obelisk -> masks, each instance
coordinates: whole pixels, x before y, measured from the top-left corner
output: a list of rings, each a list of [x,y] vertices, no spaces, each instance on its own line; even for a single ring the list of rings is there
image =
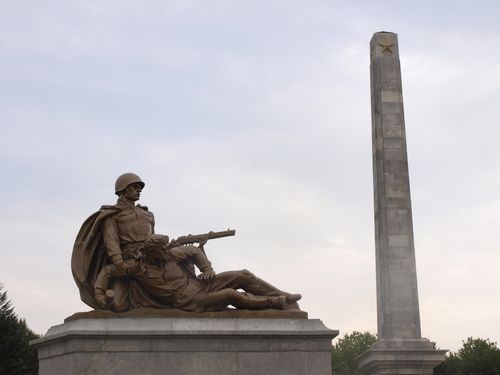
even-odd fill
[[[382,375],[389,374],[432,374],[434,367],[444,359],[445,350],[434,350],[432,343],[421,336],[417,282],[407,152],[402,93],[402,85],[397,34],[388,32],[375,33],[371,41],[371,77],[372,133],[375,222],[378,340],[369,351],[360,356],[359,365],[370,374]]]

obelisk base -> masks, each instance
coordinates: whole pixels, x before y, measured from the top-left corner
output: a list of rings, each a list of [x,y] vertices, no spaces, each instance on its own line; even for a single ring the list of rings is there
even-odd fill
[[[383,339],[377,341],[369,350],[358,357],[359,367],[365,371],[368,375],[432,375],[434,367],[440,364],[444,359],[446,350],[438,350],[434,349],[434,345],[427,339]]]
[[[242,375],[331,375],[331,340],[339,333],[325,327],[321,321],[316,319],[190,318],[145,318],[77,319],[51,328],[45,336],[33,342],[39,353],[39,375],[124,375],[186,375],[190,374],[221,375],[237,374]]]

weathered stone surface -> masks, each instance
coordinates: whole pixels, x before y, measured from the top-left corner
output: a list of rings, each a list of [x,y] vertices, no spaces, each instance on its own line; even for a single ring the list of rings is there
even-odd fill
[[[396,338],[379,340],[372,346],[370,350],[359,357],[359,364],[369,375],[433,375],[433,368],[443,361],[446,350],[435,350],[433,344],[428,340],[424,338],[416,339],[397,339]]]
[[[372,105],[372,118],[373,152],[374,171],[376,226],[377,286],[378,304],[378,331],[381,338],[420,338],[420,323],[413,235],[411,206],[403,108],[401,77],[396,33],[375,33],[371,43]]]
[[[259,319],[237,318],[204,319],[190,318],[143,318],[97,319],[88,318],[74,320],[51,328],[44,337],[33,342],[39,351],[40,375],[72,374],[85,375],[139,374],[143,375],[188,374],[224,375],[228,374],[291,375],[331,375],[331,340],[339,333],[325,327],[320,320],[294,319]]]
[[[432,369],[444,359],[445,351],[435,351],[431,342],[421,337],[411,204],[403,104],[401,76],[397,35],[393,33],[382,32],[374,34],[371,43],[371,82],[374,189],[376,252],[378,340],[369,351],[359,357],[360,366],[370,374],[380,375],[385,374],[432,374]]]

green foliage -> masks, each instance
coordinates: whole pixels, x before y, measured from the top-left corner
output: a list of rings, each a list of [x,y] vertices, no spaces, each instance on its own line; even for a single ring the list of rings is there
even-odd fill
[[[29,346],[29,341],[39,337],[28,328],[24,319],[19,319],[16,315],[10,301],[8,299],[7,292],[3,290],[3,285],[0,283],[0,375],[36,375],[38,372],[38,362],[36,350]]]
[[[332,366],[334,375],[362,375],[363,373],[358,367],[356,357],[366,351],[376,340],[376,336],[368,332],[363,333],[355,331],[350,334],[346,334],[335,343],[332,350]]]
[[[488,339],[475,338],[469,337],[458,351],[454,353],[450,353],[442,364],[436,367],[434,371],[434,375],[496,375],[500,374],[500,350],[497,346],[497,342],[492,342]]]

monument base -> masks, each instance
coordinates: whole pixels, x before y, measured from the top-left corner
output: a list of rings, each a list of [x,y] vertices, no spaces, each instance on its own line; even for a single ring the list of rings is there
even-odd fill
[[[31,342],[38,350],[40,375],[72,374],[91,375],[158,375],[209,374],[226,375],[230,374],[267,375],[331,375],[331,341],[339,332],[328,329],[320,320],[298,319],[234,318],[194,318],[138,317],[134,318],[93,318],[73,319],[63,324],[50,328],[46,335]]]
[[[444,360],[447,350],[436,350],[431,342],[426,339],[380,339],[369,350],[358,357],[359,367],[365,371],[368,375],[432,375],[434,367],[438,365]]]

